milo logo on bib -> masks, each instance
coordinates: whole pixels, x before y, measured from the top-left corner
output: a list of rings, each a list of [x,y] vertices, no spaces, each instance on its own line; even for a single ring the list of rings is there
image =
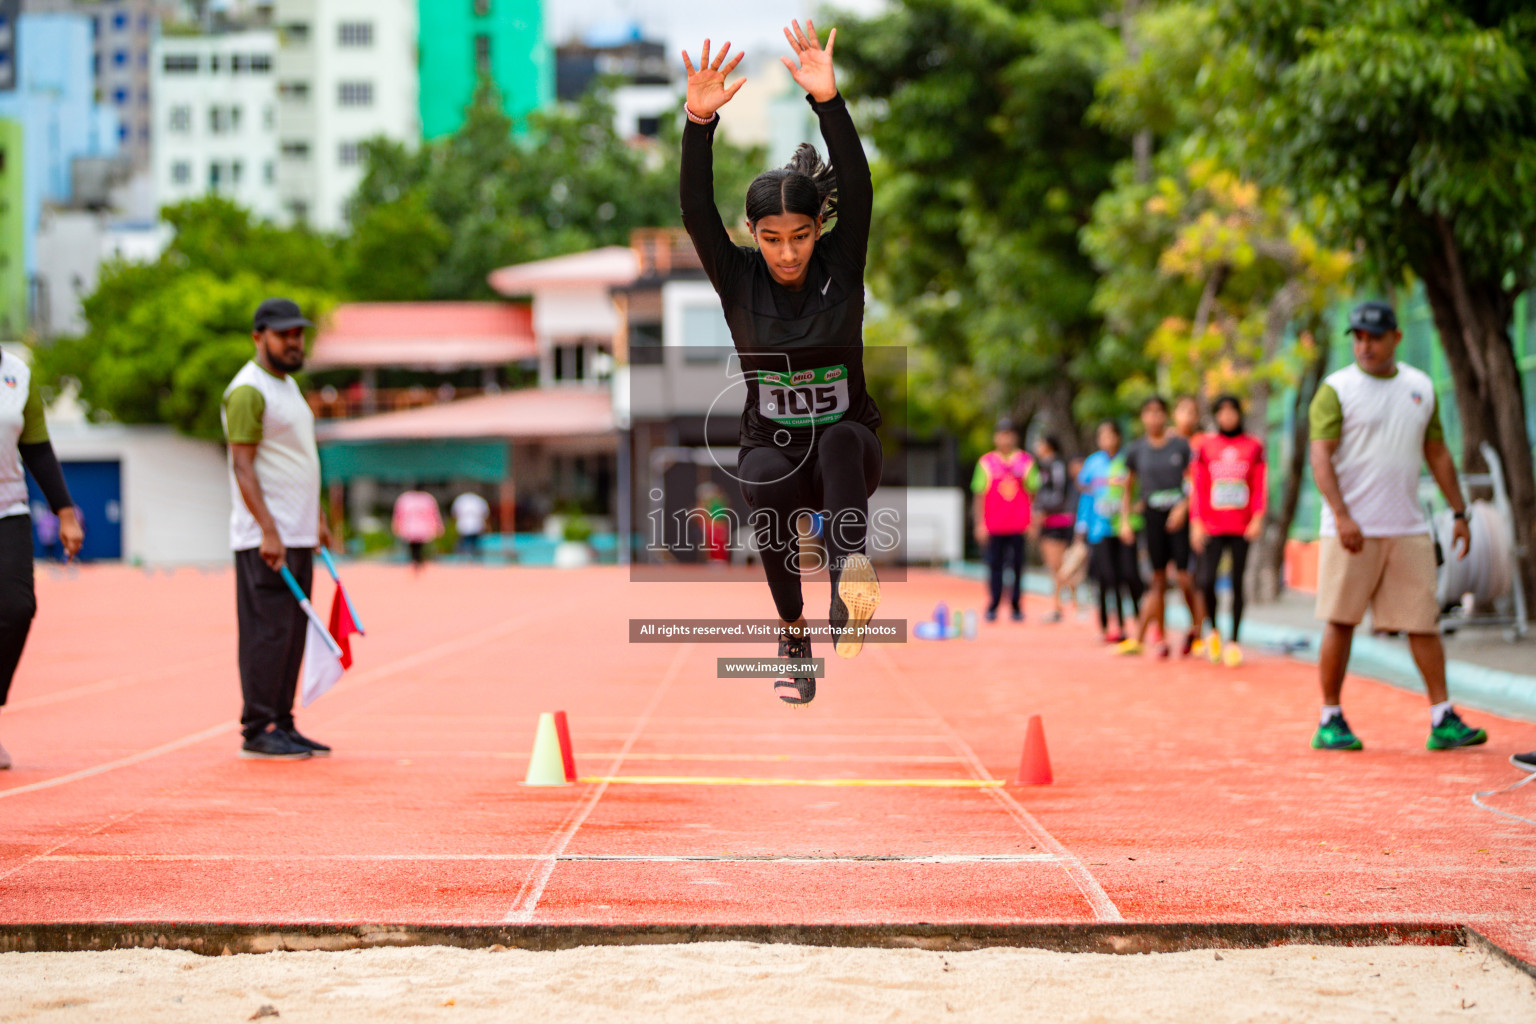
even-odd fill
[[[801,427],[829,424],[838,421],[850,407],[846,365],[840,365],[787,373],[762,373],[759,377],[759,412],[765,418],[785,427]]]

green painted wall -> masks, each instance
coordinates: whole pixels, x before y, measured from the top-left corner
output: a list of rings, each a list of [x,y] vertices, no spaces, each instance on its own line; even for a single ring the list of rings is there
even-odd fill
[[[489,47],[489,74],[500,91],[507,114],[519,122],[519,131],[526,115],[551,103],[554,92],[554,66],[550,47],[545,39],[541,0],[419,0],[420,110],[423,138],[429,140],[452,134],[462,125],[465,108],[471,103],[479,75],[477,38],[484,37]]]
[[[0,340],[17,340],[25,334],[28,326],[28,285],[26,267],[26,240],[23,183],[23,132],[19,122],[0,118]]]

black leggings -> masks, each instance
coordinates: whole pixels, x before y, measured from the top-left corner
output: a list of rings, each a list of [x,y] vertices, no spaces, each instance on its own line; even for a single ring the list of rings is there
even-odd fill
[[[6,703],[10,686],[23,651],[36,610],[34,583],[32,522],[29,515],[15,515],[0,518],[0,707]]]
[[[1099,613],[1101,629],[1107,630],[1111,610],[1122,628],[1138,615],[1144,587],[1137,562],[1136,546],[1124,544],[1118,536],[1110,535],[1093,544],[1091,550],[1091,572],[1099,587]],[[1121,597],[1129,597],[1130,613],[1128,617]]]
[[[1214,628],[1216,620],[1216,583],[1223,551],[1230,553],[1231,558],[1230,577],[1232,593],[1232,622],[1231,641],[1237,641],[1244,610],[1244,580],[1250,543],[1243,535],[1209,536],[1198,564],[1198,584],[1204,595],[1208,615]]]
[[[802,512],[826,512],[822,537],[830,563],[827,568],[835,570],[847,554],[864,552],[867,534],[868,500],[880,481],[883,459],[879,440],[869,428],[857,422],[839,422],[820,430],[813,449],[801,460],[799,453],[766,447],[743,448],[738,463],[738,476],[747,503],[767,581],[780,619],[794,623],[804,611],[796,520]]]
[[[986,557],[989,569],[990,602],[987,610],[995,611],[1001,602],[1004,592],[1004,570],[1011,570],[1012,578],[1009,594],[1011,607],[1016,611],[1021,608],[1021,593],[1026,547],[1024,534],[990,535],[987,542]]]

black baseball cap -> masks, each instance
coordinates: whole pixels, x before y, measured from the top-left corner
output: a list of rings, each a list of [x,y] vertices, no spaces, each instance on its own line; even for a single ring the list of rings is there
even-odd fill
[[[286,331],[296,327],[311,327],[315,325],[303,316],[299,306],[291,300],[282,298],[270,298],[263,301],[258,307],[253,318],[253,329],[258,332],[268,329],[279,331]]]
[[[1390,304],[1376,299],[1358,304],[1350,313],[1347,334],[1359,330],[1378,335],[1383,334],[1397,329],[1398,325],[1394,310]]]
[[[996,433],[1011,432],[1017,434],[1018,430],[1012,419],[1008,417],[1002,417],[997,420],[993,432]]]

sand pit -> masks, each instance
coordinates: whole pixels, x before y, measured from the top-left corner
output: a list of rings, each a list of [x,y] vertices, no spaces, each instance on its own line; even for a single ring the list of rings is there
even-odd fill
[[[956,953],[699,942],[691,945],[586,947],[557,953],[432,947],[209,957],[160,950],[0,955],[0,1021],[190,1021],[404,1022],[579,1021],[583,1024],[695,1021],[784,1022],[1049,1020],[1065,1022],[1228,1022],[1491,1021],[1525,1024],[1536,1019],[1536,981],[1480,950],[1456,947],[1290,947],[1123,956],[1003,949]]]

